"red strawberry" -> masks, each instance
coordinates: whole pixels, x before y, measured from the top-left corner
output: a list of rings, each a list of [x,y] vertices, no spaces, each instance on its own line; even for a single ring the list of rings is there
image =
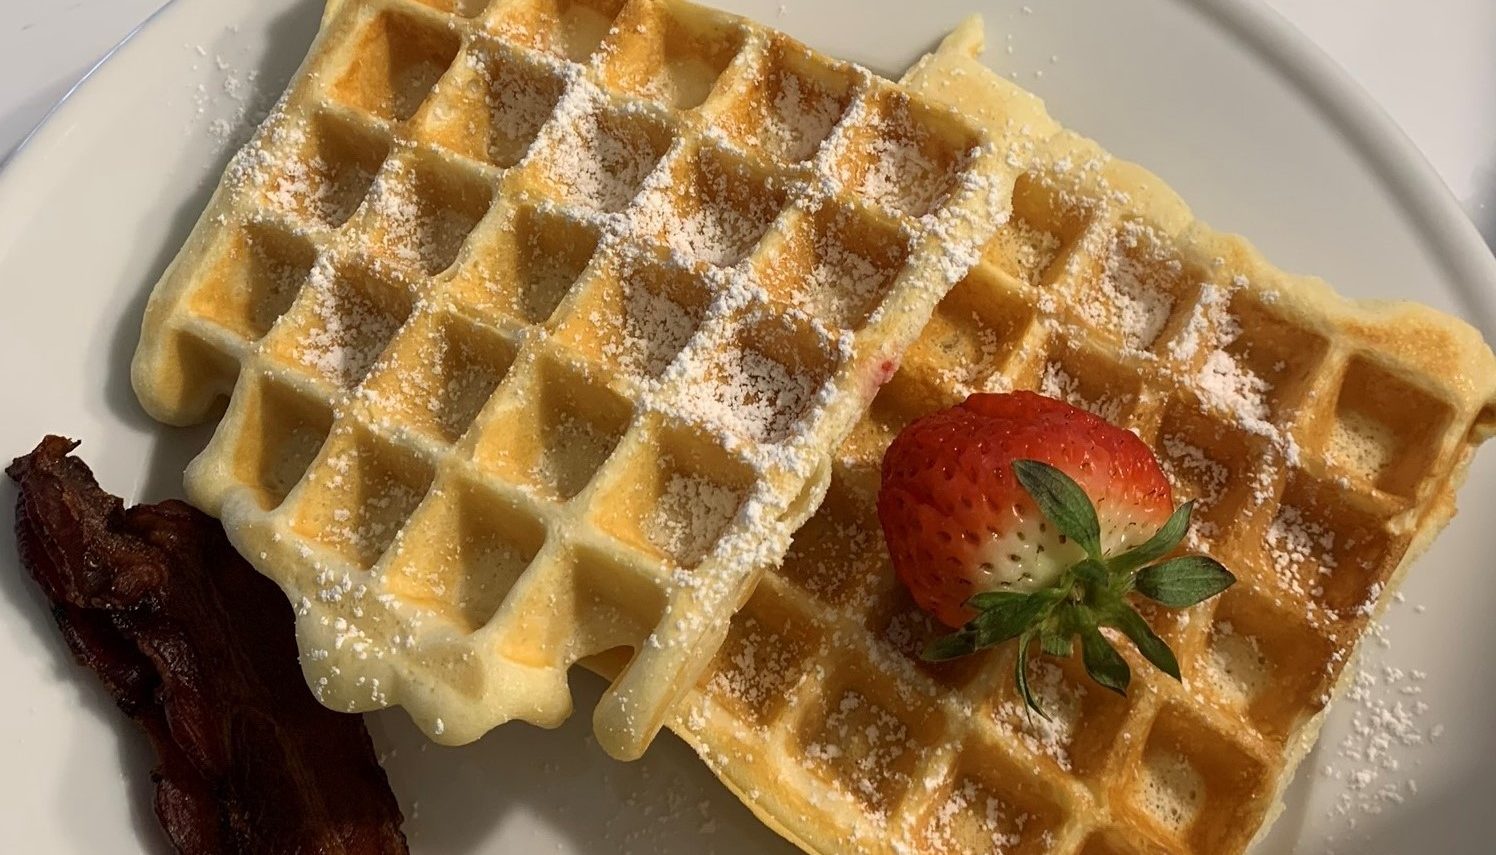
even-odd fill
[[[1053,584],[1062,571],[1086,557],[1083,549],[1048,522],[1011,468],[1015,460],[1032,459],[1049,463],[1075,480],[1097,506],[1103,550],[1109,552],[1142,543],[1167,520],[1173,509],[1171,486],[1151,451],[1137,436],[1071,405],[1027,391],[1007,394],[976,394],[956,407],[927,416],[906,427],[884,455],[878,511],[896,571],[919,605],[950,626],[959,628],[977,614],[965,602],[976,593],[1000,590],[1030,592]]]
[[[1133,589],[1167,604],[1204,599],[1229,585],[1230,574],[1208,559],[1183,559],[1142,567],[1173,549],[1188,526],[1189,504],[1174,513],[1170,484],[1149,447],[1134,434],[1069,404],[1029,392],[973,395],[962,404],[915,421],[903,430],[884,455],[878,513],[896,572],[920,606],[960,632],[932,646],[928,658],[950,658],[1014,637],[1041,641],[1048,652],[1069,652],[1072,638],[1081,637],[1088,663],[1107,673],[1097,679],[1126,686],[1125,664],[1096,629],[1113,625],[1134,639],[1148,658],[1177,677],[1173,656],[1123,599]]]

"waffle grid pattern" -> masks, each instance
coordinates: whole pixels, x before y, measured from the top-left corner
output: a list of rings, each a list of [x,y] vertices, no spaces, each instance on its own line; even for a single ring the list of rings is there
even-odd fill
[[[332,3],[310,58],[255,141],[237,158],[194,236],[154,294],[134,372],[142,402],[163,421],[201,421],[230,389],[233,398],[212,444],[188,471],[188,494],[223,519],[238,547],[296,601],[307,672],[326,703],[355,710],[401,703],[434,739],[461,743],[512,717],[555,725],[570,709],[565,670],[580,657],[625,646],[638,653],[594,714],[601,743],[615,755],[637,756],[708,661],[759,571],[777,560],[825,490],[830,455],[939,298],[970,266],[1005,210],[1012,177],[979,130],[894,86],[737,17],[661,0],[420,4],[406,0]]]
[[[1243,851],[1266,825],[1358,643],[1411,559],[1452,513],[1452,493],[1474,448],[1492,429],[1496,370],[1488,348],[1450,319],[1417,310],[1385,316],[1337,302],[1272,268],[1241,242],[1206,230],[1157,179],[1057,127],[1035,100],[960,55],[966,31],[905,83],[999,128],[1023,128],[1031,164],[1015,186],[1013,216],[988,247],[983,263],[951,292],[839,454],[825,503],[797,534],[783,566],[764,577],[703,680],[671,724],[760,817],[808,851],[1149,853]],[[1241,582],[1221,597],[1184,612],[1145,612],[1183,663],[1183,685],[1158,674],[1123,643],[1135,680],[1126,699],[1089,684],[1078,662],[1043,659],[1029,678],[1053,719],[1029,718],[1015,692],[1011,646],[964,661],[931,666],[917,652],[941,631],[910,600],[886,561],[874,508],[882,451],[904,423],[979,390],[1038,389],[1119,420],[1158,449],[1180,497],[1200,502],[1194,542],[1237,572]]]

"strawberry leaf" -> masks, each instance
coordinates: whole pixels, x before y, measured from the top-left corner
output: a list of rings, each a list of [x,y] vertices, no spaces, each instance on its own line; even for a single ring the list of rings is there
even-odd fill
[[[1174,549],[1183,539],[1189,528],[1194,502],[1188,501],[1176,509],[1165,523],[1148,541],[1118,556],[1109,559],[1108,564],[1114,574],[1127,574],[1164,556]]]
[[[921,654],[921,658],[930,662],[939,662],[959,658],[975,652],[977,648],[975,631],[967,629],[962,630],[937,638],[928,643]]]
[[[972,596],[966,601],[966,605],[979,611],[986,611],[1005,607],[1011,602],[1030,599],[1031,594],[1009,590],[981,592]]]
[[[1073,654],[1073,637],[1061,631],[1050,630],[1042,632],[1040,638],[1042,652],[1047,655],[1063,658],[1067,658]]]
[[[1099,684],[1120,694],[1125,695],[1131,676],[1129,667],[1126,662],[1101,633],[1092,621],[1082,628],[1081,633],[1083,661],[1089,676]]]
[[[1013,592],[995,592],[977,596],[970,603],[983,610],[966,625],[975,632],[976,645],[979,649],[1001,643],[1018,636],[1033,627],[1050,605],[1046,598]]]
[[[1092,559],[1101,560],[1099,522],[1094,507],[1082,488],[1064,472],[1042,461],[1024,459],[1014,461],[1012,467],[1019,482],[1033,498],[1041,511],[1064,535],[1079,544]]]
[[[1074,566],[1073,571],[1076,580],[1085,585],[1091,590],[1096,591],[1104,590],[1108,587],[1109,579],[1106,565],[1088,558]]]
[[[1173,608],[1189,607],[1224,591],[1236,582],[1236,578],[1217,561],[1202,555],[1191,555],[1170,560],[1145,568],[1138,573],[1135,585],[1138,592],[1154,601]]]
[[[1142,655],[1157,668],[1177,680],[1181,680],[1180,668],[1175,655],[1166,643],[1156,634],[1145,620],[1133,608],[1124,605],[1107,615],[1107,624],[1123,632],[1133,643]]]
[[[1032,633],[1026,633],[1021,637],[1015,661],[1015,679],[1019,693],[1028,708],[1036,713],[1045,720],[1049,720],[1049,716],[1040,706],[1032,695],[1028,681],[1028,657],[1029,647],[1034,637]]]

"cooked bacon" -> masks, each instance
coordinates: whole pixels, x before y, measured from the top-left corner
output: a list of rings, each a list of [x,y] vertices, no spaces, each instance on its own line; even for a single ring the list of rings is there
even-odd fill
[[[78,443],[51,435],[5,470],[20,486],[15,523],[21,559],[51,602],[53,615],[76,659],[97,674],[121,709],[145,729],[157,752],[155,811],[173,846],[184,855],[223,853],[350,855],[406,853],[402,816],[360,717],[328,711],[312,698],[297,664],[291,609],[275,585],[259,575],[233,550],[218,522],[177,500],[125,509],[121,500],[101,490],[88,466],[70,453]]]

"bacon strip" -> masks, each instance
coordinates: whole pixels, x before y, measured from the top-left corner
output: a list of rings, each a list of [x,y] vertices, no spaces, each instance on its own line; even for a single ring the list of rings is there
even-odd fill
[[[396,855],[409,852],[400,828],[402,816],[360,717],[325,710],[312,698],[297,664],[291,609],[275,585],[257,573],[233,550],[218,522],[179,501],[130,508],[101,489],[86,464],[69,454],[78,443],[51,435],[5,470],[20,486],[15,524],[21,559],[51,602],[53,615],[76,659],[97,674],[121,709],[145,729],[157,752],[155,811],[173,846],[184,855],[239,853],[346,855]]]

